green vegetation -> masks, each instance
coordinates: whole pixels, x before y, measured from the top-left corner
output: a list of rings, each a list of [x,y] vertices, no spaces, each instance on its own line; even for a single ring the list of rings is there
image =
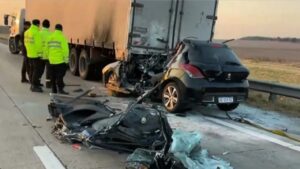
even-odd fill
[[[269,102],[269,94],[255,91],[250,91],[248,100],[247,101],[248,104],[259,108],[269,110],[281,112],[285,113],[292,116],[299,117],[300,117],[300,100],[286,97],[282,96],[277,96],[277,100],[275,103]]]
[[[299,68],[300,63],[288,63],[282,64],[284,63],[270,62],[264,62],[257,60],[253,60],[246,59],[248,60],[242,60],[243,64],[245,64],[250,70],[251,74],[249,79],[256,79],[279,83],[300,87],[300,66]],[[290,115],[300,117],[300,100],[286,97],[282,96],[277,96],[277,100],[275,103],[269,102],[269,94],[255,91],[250,91],[249,96],[247,103],[253,106],[269,110],[273,110],[286,113]]]
[[[246,59],[248,60],[242,60],[243,64],[245,64],[248,69],[249,67],[250,71],[250,79],[257,79],[267,81],[295,86],[296,86],[300,87],[300,66],[299,68],[300,63],[283,63],[269,62],[265,62],[257,60],[252,60]]]
[[[240,40],[249,40],[264,41],[274,41],[285,42],[300,43],[300,38],[290,37],[275,37],[277,38],[270,37],[254,36],[250,36],[246,37],[240,38]]]

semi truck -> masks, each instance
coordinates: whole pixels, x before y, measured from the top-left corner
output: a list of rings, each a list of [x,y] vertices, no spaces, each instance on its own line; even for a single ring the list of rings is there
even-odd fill
[[[4,17],[4,25],[9,26],[10,28],[9,45],[9,51],[13,54],[17,54],[21,51],[20,44],[21,46],[20,40],[20,36],[24,28],[23,29],[25,14],[25,9],[22,9],[16,13],[12,14],[5,14]]]
[[[55,24],[62,24],[64,28],[63,32],[69,40],[70,54],[70,60],[69,65],[71,73],[75,75],[79,75],[82,79],[86,79],[95,74],[101,75],[101,69],[106,65],[117,60],[124,61],[137,56],[149,56],[155,53],[165,53],[174,49],[177,43],[185,38],[196,38],[200,40],[210,41],[213,38],[217,12],[218,0],[92,0],[84,1],[62,0],[26,0],[26,14],[20,15],[18,21],[38,19],[41,20],[48,19],[51,23],[52,31]],[[18,34],[12,34],[10,39],[17,39]]]

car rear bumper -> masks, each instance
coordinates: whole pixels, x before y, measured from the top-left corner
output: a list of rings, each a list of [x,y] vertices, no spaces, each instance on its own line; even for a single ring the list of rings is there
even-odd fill
[[[249,84],[247,80],[240,82],[211,82],[205,79],[192,79],[188,77],[183,77],[182,81],[186,89],[186,94],[189,99],[189,100],[193,100],[193,102],[211,103],[214,104],[223,103],[225,102],[220,102],[219,99],[229,98],[233,101],[230,103],[237,103],[242,102],[246,100],[248,96],[248,90]]]
[[[187,96],[189,99],[189,101],[214,104],[234,103],[238,103],[242,102],[246,100],[248,96],[248,91],[242,92],[229,92],[215,93],[211,92],[211,93],[199,91],[191,89],[188,89],[187,92]],[[225,99],[229,99],[232,101],[228,102],[223,102],[220,100],[224,100]]]

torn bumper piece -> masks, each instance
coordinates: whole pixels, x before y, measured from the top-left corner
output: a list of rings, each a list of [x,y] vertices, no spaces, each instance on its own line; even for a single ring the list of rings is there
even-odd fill
[[[98,147],[125,152],[131,152],[138,148],[151,149],[155,149],[160,148],[164,145],[165,141],[162,134],[160,116],[158,110],[138,104],[131,109],[122,113],[117,113],[106,105],[96,100],[84,98],[74,100],[74,97],[57,95],[53,95],[51,102],[49,105],[49,112],[55,119],[55,124],[52,133],[60,140],[72,143],[82,143],[91,148]],[[172,131],[168,123],[167,125],[170,136]]]

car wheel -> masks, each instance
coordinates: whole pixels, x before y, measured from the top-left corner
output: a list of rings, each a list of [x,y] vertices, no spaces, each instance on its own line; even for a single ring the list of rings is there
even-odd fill
[[[231,111],[235,109],[239,106],[239,103],[234,103],[230,104],[217,104],[218,108],[223,111]]]
[[[179,111],[183,109],[183,103],[182,105],[185,95],[184,89],[179,87],[179,85],[173,82],[170,83],[168,83],[164,88],[162,94],[162,101],[164,106],[167,110],[168,111],[174,113]]]
[[[69,64],[70,70],[73,75],[78,75],[78,67],[79,63],[78,65],[79,59],[78,54],[76,48],[72,48],[70,54],[70,59]]]

